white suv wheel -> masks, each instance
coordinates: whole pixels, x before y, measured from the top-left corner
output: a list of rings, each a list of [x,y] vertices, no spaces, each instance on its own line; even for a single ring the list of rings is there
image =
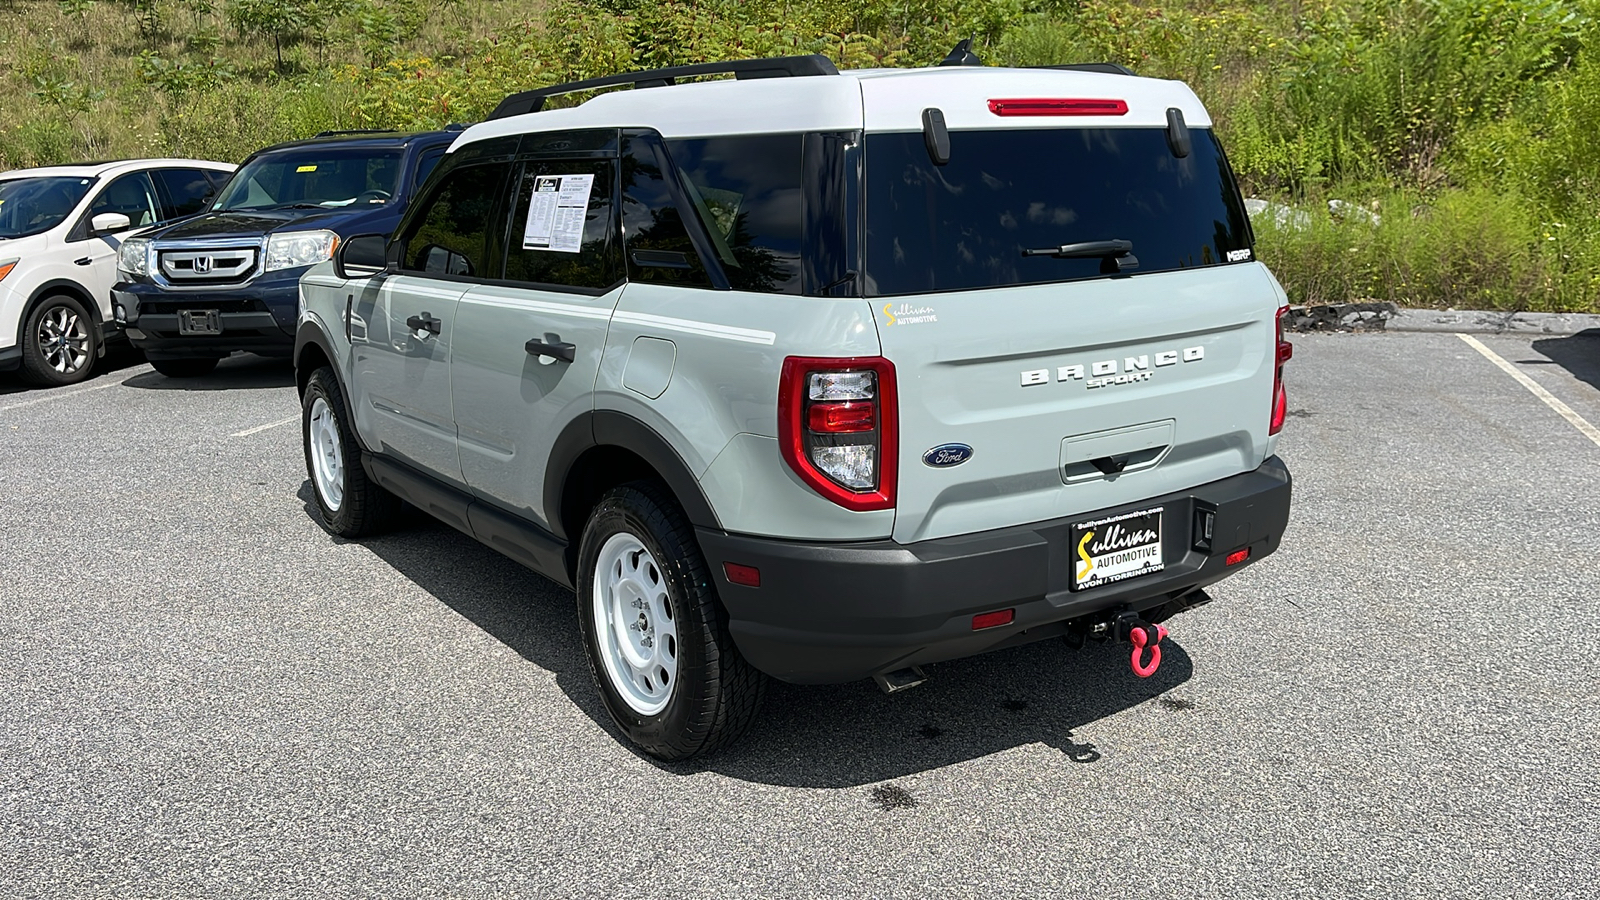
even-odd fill
[[[308,425],[309,451],[316,489],[328,510],[337,512],[342,504],[344,489],[344,458],[337,422],[332,409],[322,397],[316,397],[313,402]]]
[[[602,662],[609,681],[627,705],[639,714],[648,716],[660,713],[670,703],[678,674],[678,637],[665,577],[653,555],[636,536],[626,532],[614,534],[602,545],[596,563],[591,609]]]

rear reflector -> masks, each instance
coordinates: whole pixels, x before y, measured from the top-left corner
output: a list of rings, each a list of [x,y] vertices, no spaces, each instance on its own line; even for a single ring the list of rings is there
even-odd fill
[[[1229,554],[1226,558],[1225,562],[1226,566],[1233,566],[1244,562],[1249,559],[1251,551],[1248,547]]]
[[[734,584],[753,587],[760,587],[760,574],[759,569],[755,567],[725,562],[723,566],[726,575],[729,581]]]
[[[975,615],[972,621],[972,630],[980,630],[1010,624],[1014,619],[1014,608]]]
[[[1058,98],[1010,98],[1006,99],[989,99],[988,105],[991,112],[998,116],[1122,116],[1129,111],[1125,101],[1116,99]]]

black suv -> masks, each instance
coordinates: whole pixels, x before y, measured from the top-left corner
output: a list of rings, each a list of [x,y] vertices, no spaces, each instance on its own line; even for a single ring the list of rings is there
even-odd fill
[[[453,125],[442,131],[404,134],[389,132],[325,132],[311,139],[280,144],[256,152],[243,163],[207,214],[139,233],[121,244],[118,283],[112,287],[113,316],[158,371],[172,377],[201,376],[234,351],[288,356],[293,348],[300,276],[311,266],[329,258],[341,240],[352,235],[392,232],[408,202],[462,129]]]

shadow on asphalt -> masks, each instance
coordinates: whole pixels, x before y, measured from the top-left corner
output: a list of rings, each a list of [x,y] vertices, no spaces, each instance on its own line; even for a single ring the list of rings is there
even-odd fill
[[[124,342],[107,348],[106,355],[97,361],[91,377],[98,377],[146,363],[142,353]],[[25,383],[20,379],[15,371],[0,373],[0,395],[16,394],[32,390],[40,390],[47,389]]]
[[[1567,370],[1575,377],[1600,390],[1600,329],[1590,329],[1572,336],[1537,340],[1532,343],[1532,348]]]
[[[295,385],[294,365],[290,359],[275,357],[262,357],[249,354],[237,354],[221,361],[212,373],[198,377],[172,378],[153,371],[138,374],[123,381],[124,386],[152,390],[211,391],[278,388]]]
[[[736,744],[702,760],[680,764],[650,763],[681,776],[705,772],[771,785],[833,788],[859,786],[969,761],[1027,744],[1045,744],[1077,763],[1094,764],[1102,752],[1074,730],[1154,698],[1189,680],[1193,665],[1183,648],[1169,637],[1160,671],[1147,680],[1132,675],[1125,645],[1091,645],[1078,652],[1055,639],[928,667],[929,682],[890,697],[866,681],[838,685],[800,686],[771,681],[765,705],[752,730]],[[407,506],[393,532],[359,542],[407,578],[537,666],[555,674],[557,684],[577,707],[620,741],[592,683],[571,592]],[[308,481],[297,494],[313,516],[311,487]],[[1169,700],[1164,706],[1181,711],[1187,701]]]

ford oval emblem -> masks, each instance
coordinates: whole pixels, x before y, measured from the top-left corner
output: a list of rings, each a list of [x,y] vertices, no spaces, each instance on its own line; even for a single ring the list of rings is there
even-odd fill
[[[925,464],[932,467],[950,467],[962,464],[971,458],[973,454],[973,448],[968,445],[959,443],[952,443],[935,447],[927,451],[922,458]]]

